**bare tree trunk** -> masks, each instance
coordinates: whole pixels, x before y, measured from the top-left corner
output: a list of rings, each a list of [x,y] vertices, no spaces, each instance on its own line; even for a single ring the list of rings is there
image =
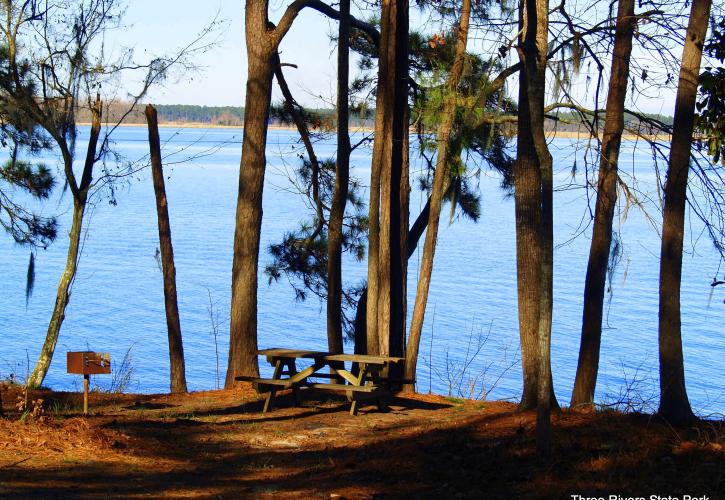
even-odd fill
[[[388,93],[384,91],[383,85],[387,82],[388,65],[380,58],[378,78],[379,83],[376,101],[376,112],[373,149],[371,164],[371,176],[369,200],[368,262],[366,313],[366,340],[367,354],[378,355],[382,352],[381,343],[381,335],[378,329],[378,298],[380,290],[380,210],[382,165],[385,154],[390,149],[391,127],[389,116],[385,111],[388,104]],[[381,35],[381,46],[387,42],[387,32],[384,39]]]
[[[391,185],[394,189],[391,193],[391,228],[390,232],[392,273],[391,274],[391,313],[390,356],[403,357],[406,349],[407,283],[407,236],[409,220],[409,196],[410,192],[409,171],[409,47],[409,0],[396,0],[396,65],[394,129]],[[390,373],[392,377],[402,377],[404,368],[400,363],[391,366]]]
[[[457,90],[461,78],[466,51],[471,5],[471,0],[463,0],[457,33],[457,42],[453,65],[447,84],[447,94],[443,105],[442,120],[437,132],[438,151],[431,195],[429,215],[413,314],[406,352],[405,369],[405,379],[411,380],[415,379],[420,340],[423,326],[434,261],[441,208],[446,189],[447,179],[450,175],[448,166],[449,162],[450,136],[455,118],[457,106]],[[404,388],[405,392],[414,392],[414,384],[406,384]]]
[[[403,252],[400,235],[403,210],[400,205],[403,180],[404,147],[407,143],[408,126],[407,122],[408,72],[408,0],[388,0],[383,2],[381,26],[380,74],[383,66],[387,67],[386,79],[377,81],[380,93],[381,82],[386,99],[384,111],[390,125],[389,135],[384,138],[386,144],[385,155],[382,159],[381,174],[380,238],[378,308],[378,332],[380,339],[381,355],[404,357],[405,332],[403,326],[405,321],[403,271]],[[395,364],[391,369],[391,374],[394,378],[403,372]]]
[[[367,300],[368,292],[367,288],[364,288],[357,304],[354,327],[355,328],[354,335],[354,354],[367,354],[368,352],[367,346],[366,325]]]
[[[408,248],[410,213],[410,194],[411,190],[410,181],[409,138],[410,108],[406,105],[404,109],[403,122],[406,128],[403,138],[400,182],[399,187],[399,248],[398,252],[399,256],[398,262],[400,270],[400,305],[402,313],[399,320],[401,334],[398,340],[401,356],[405,354],[406,346],[407,316],[408,304],[407,300],[408,260]],[[399,366],[395,368],[402,377],[405,367]],[[406,97],[407,95],[407,78],[406,80]]]
[[[177,299],[176,274],[167,201],[161,156],[157,114],[156,109],[150,104],[145,109],[145,114],[148,124],[151,165],[158,220],[160,248],[164,285],[164,293],[170,364],[170,389],[172,393],[183,393],[187,392],[185,373],[185,360]]]
[[[694,418],[686,391],[681,332],[681,308],[680,299],[684,224],[687,186],[697,89],[703,45],[707,31],[712,0],[693,0],[682,59],[675,107],[670,158],[665,189],[665,197],[660,269],[659,316],[660,403],[658,413],[672,424],[681,425],[691,422]]]
[[[290,90],[283,73],[279,53],[273,54],[274,68],[274,75],[277,80],[279,87],[288,106],[288,108],[308,155],[309,160],[312,165],[313,171],[319,171],[319,165],[312,143],[309,129]],[[318,218],[322,218],[320,206],[318,202],[319,196],[319,187],[317,181],[313,187],[316,190],[313,196],[316,206]]]
[[[519,106],[517,126],[517,156],[514,166],[517,267],[518,311],[523,379],[523,391],[519,407],[522,411],[535,408],[537,403],[538,379],[538,329],[540,302],[541,243],[539,230],[541,223],[541,174],[539,170],[531,130],[529,104],[527,94],[527,82],[522,73],[519,82]]]
[[[373,150],[370,204],[370,231],[369,235],[367,335],[369,352],[402,357],[404,352],[405,334],[403,327],[405,323],[405,304],[403,279],[406,274],[401,232],[407,208],[400,205],[408,198],[404,190],[408,180],[403,178],[405,168],[408,127],[407,121],[408,71],[408,0],[385,0],[382,5],[378,86],[375,135],[376,139]]]
[[[83,219],[85,208],[85,201],[74,199],[72,223],[69,233],[69,246],[67,254],[66,266],[59,280],[55,304],[42,349],[35,367],[27,382],[28,388],[39,388],[44,380],[52,360],[62,324],[65,318],[65,310],[69,302],[71,288],[76,274],[77,268]]]
[[[367,354],[374,355],[381,354],[380,337],[378,331],[378,303],[377,299],[379,292],[380,223],[379,219],[380,205],[380,158],[382,154],[385,133],[387,129],[384,122],[378,116],[383,114],[382,109],[378,105],[376,112],[375,137],[380,138],[374,142],[371,169],[371,177],[369,203],[368,261],[366,313],[365,317],[366,325],[366,342]],[[378,103],[381,97],[378,93]]]
[[[328,280],[327,325],[328,351],[340,354],[343,350],[342,315],[342,261],[343,221],[348,192],[349,175],[350,141],[348,130],[349,108],[348,98],[349,92],[349,64],[350,0],[341,0],[338,40],[337,151],[336,176],[328,227],[328,259],[327,268]]]
[[[246,89],[243,142],[237,205],[232,271],[232,301],[230,311],[230,348],[225,387],[233,387],[237,375],[258,376],[257,352],[257,301],[258,265],[262,211],[262,199],[266,161],[265,151],[271,95],[272,77],[278,57],[276,53],[281,41],[302,9],[310,7],[334,19],[339,19],[340,14],[328,5],[318,0],[301,0],[293,2],[286,8],[277,27],[268,20],[268,0],[245,0],[245,34],[247,50],[248,74]],[[348,16],[349,22],[370,35],[376,41],[379,33],[370,24],[359,21]]]
[[[232,297],[230,315],[230,347],[225,387],[232,388],[238,375],[258,376],[257,349],[257,307],[258,263],[262,214],[262,199],[266,160],[265,153],[272,83],[273,59],[276,47],[268,33],[267,2],[262,0],[247,0],[245,11],[245,25],[248,67],[248,77],[246,87],[245,110],[242,155],[241,159],[234,242],[232,280]]]
[[[84,213],[87,203],[88,190],[92,181],[93,168],[96,161],[96,150],[101,128],[101,119],[102,103],[98,97],[92,110],[93,118],[84,166],[80,185],[74,186],[75,178],[72,173],[72,157],[68,154],[64,154],[65,171],[72,174],[67,175],[73,197],[73,213],[71,227],[69,233],[69,244],[65,268],[59,280],[55,304],[48,327],[45,340],[35,367],[27,382],[28,388],[37,388],[41,386],[50,366],[58,340],[61,327],[65,317],[65,311],[70,299],[71,289],[77,270]]]
[[[624,124],[624,108],[629,78],[629,66],[632,49],[632,39],[636,22],[634,15],[634,0],[619,0],[615,38],[603,136],[593,230],[585,284],[581,342],[576,377],[570,407],[587,406],[593,403],[599,364],[604,298],[607,271],[612,240],[612,227],[617,195],[618,161]]]
[[[553,179],[552,158],[547,145],[544,130],[545,79],[548,44],[548,0],[524,0],[522,4],[523,32],[523,39],[518,49],[523,68],[522,78],[526,79],[526,92],[533,145],[541,177],[541,222],[539,239],[541,251],[539,279],[540,302],[538,323],[537,404],[537,451],[543,455],[548,455],[551,447],[550,417],[552,385],[550,355],[553,297]]]

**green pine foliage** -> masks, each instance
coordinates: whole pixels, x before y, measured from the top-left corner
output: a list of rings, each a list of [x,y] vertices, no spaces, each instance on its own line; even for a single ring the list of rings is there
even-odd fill
[[[297,230],[286,233],[281,242],[269,245],[269,252],[273,260],[265,269],[270,284],[286,277],[294,291],[297,300],[304,301],[311,295],[317,297],[322,301],[327,300],[327,234],[329,215],[334,187],[336,163],[334,159],[327,159],[319,163],[319,196],[322,209],[323,220],[319,220],[315,214],[310,221],[303,222]],[[363,187],[357,179],[351,178],[343,224],[343,238],[342,251],[359,261],[364,260],[367,241],[368,220],[365,205],[360,195]],[[348,336],[352,336],[355,308],[363,287],[354,285],[343,287],[343,327]],[[313,164],[306,157],[300,157],[300,164],[295,173],[299,186],[312,186]],[[311,193],[303,196],[311,199]]]
[[[498,62],[470,53],[466,57],[461,81],[455,95],[457,106],[449,153],[450,188],[445,199],[452,203],[451,219],[457,207],[464,216],[476,221],[480,214],[479,201],[475,187],[475,181],[482,167],[493,169],[501,174],[503,188],[511,190],[513,161],[510,155],[510,141],[504,125],[493,123],[487,117],[516,113],[516,104],[506,97],[504,89],[492,90],[489,78],[503,69]],[[418,149],[430,168],[426,176],[431,176],[437,149],[436,130],[441,118],[443,103],[450,91],[445,85],[446,77],[454,60],[455,34],[451,32],[431,36],[412,32],[410,41],[411,53],[411,69],[418,84],[413,95],[411,121],[417,124]]]
[[[725,166],[725,69],[722,65],[725,60],[725,17],[722,17],[719,22],[712,27],[711,36],[705,47],[706,54],[713,59],[720,62],[720,66],[706,66],[704,71],[700,76],[700,92],[701,98],[697,105],[698,114],[697,121],[698,130],[703,134],[708,153],[713,159],[714,163],[721,161]]]
[[[10,74],[8,46],[0,43],[0,143],[3,152],[9,157],[0,164],[0,226],[19,244],[34,247],[46,247],[57,237],[57,220],[53,217],[42,217],[27,208],[19,193],[23,193],[38,200],[48,199],[55,185],[55,179],[50,169],[42,164],[35,164],[30,161],[33,156],[50,147],[49,139],[24,111],[16,105],[24,100],[36,98],[36,88],[29,73],[30,67],[27,62],[21,63],[18,71],[19,77],[16,81]],[[14,99],[3,98],[9,94],[18,97]]]

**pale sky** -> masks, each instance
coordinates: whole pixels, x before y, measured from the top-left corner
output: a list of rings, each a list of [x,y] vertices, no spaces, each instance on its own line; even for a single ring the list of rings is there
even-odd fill
[[[198,59],[201,70],[196,73],[177,76],[167,81],[162,88],[153,91],[149,100],[157,104],[243,105],[246,76],[246,63],[243,1],[229,0],[160,0],[148,1],[130,0],[125,18],[127,28],[118,34],[118,43],[135,47],[138,58],[143,59],[146,52],[155,55],[169,54],[190,41],[218,15],[219,19],[226,20],[228,24],[216,47]],[[303,105],[329,107],[334,100],[334,90],[336,55],[328,35],[336,31],[336,25],[318,12],[307,9],[302,11],[281,45],[282,61],[299,65],[299,69],[285,68],[285,74],[295,96]],[[642,111],[672,114],[674,92],[654,99],[639,97],[634,104]],[[277,21],[288,2],[284,0],[270,0],[270,20]],[[275,84],[273,88],[275,99],[280,97]],[[515,79],[512,79],[512,93],[515,98]],[[584,93],[582,85],[573,93]],[[475,40],[469,44],[475,48]],[[602,97],[600,105],[605,105]]]
[[[144,48],[156,55],[170,53],[187,43],[219,14],[219,18],[228,20],[228,24],[217,47],[200,58],[198,64],[204,68],[199,73],[170,79],[163,88],[153,92],[151,100],[158,104],[243,105],[247,71],[245,46],[243,1],[221,0],[155,0],[151,2],[131,0],[125,18],[130,27],[120,37],[124,44],[132,41],[138,55],[143,55]],[[334,48],[329,41],[328,34],[335,30],[335,26],[318,13],[308,10],[302,12],[280,46],[282,61],[297,64],[299,69],[285,68],[285,74],[297,99],[307,105],[311,105],[315,99],[308,94],[322,95],[326,98],[334,97],[334,87],[336,59]],[[272,0],[270,19],[276,21],[285,2]]]

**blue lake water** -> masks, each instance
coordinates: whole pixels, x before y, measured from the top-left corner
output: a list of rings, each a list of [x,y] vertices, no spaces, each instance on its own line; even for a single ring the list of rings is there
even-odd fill
[[[418,391],[460,395],[488,393],[489,398],[517,398],[520,393],[513,200],[499,188],[500,178],[484,170],[479,178],[483,212],[478,224],[459,217],[448,226],[445,208],[422,343],[418,380]],[[89,214],[89,228],[56,354],[45,384],[58,390],[79,388],[79,378],[65,374],[65,351],[88,349],[110,352],[116,364],[130,348],[134,380],[127,390],[146,392],[166,391],[168,387],[168,358],[161,272],[155,259],[158,237],[153,190],[149,172],[144,170],[116,187],[114,206],[100,196]],[[240,129],[162,129],[175,260],[189,388],[195,391],[216,387],[217,363],[208,302],[220,319],[218,342],[221,380],[226,368],[233,232],[241,141]],[[657,326],[660,214],[653,203],[644,202],[655,225],[637,207],[619,213],[616,229],[623,238],[623,257],[612,280],[613,293],[607,305],[597,397],[601,401],[627,400],[653,408],[657,391]],[[568,403],[576,369],[581,323],[583,286],[589,246],[587,199],[595,193],[578,186],[584,183],[584,151],[570,139],[555,139],[551,145],[556,167],[555,222],[555,296],[552,353],[555,391],[561,402]],[[35,363],[52,309],[58,277],[65,263],[71,199],[59,189],[53,199],[42,206],[45,214],[60,214],[60,237],[50,248],[37,254],[35,290],[26,308],[24,292],[28,252],[3,235],[0,244],[0,378],[13,373],[22,377]],[[699,414],[725,413],[725,395],[721,362],[725,348],[725,288],[709,286],[721,260],[691,218],[692,236],[686,236],[682,292],[683,332],[688,393]],[[284,279],[270,286],[260,273],[259,296],[259,347],[288,346],[324,349],[326,345],[324,306],[315,298],[296,303],[294,292]],[[270,259],[266,248],[309,217],[303,199],[290,188],[286,172],[296,167],[298,146],[293,132],[270,131],[267,152],[269,166],[265,184],[260,272]],[[628,175],[636,175],[642,196],[657,199],[656,179],[648,150],[626,141],[621,168]],[[147,154],[146,129],[127,126],[114,135],[116,150],[131,162]],[[369,183],[370,150],[361,148],[352,153],[353,175]],[[347,283],[359,283],[366,276],[366,265],[347,258],[343,273]],[[413,304],[419,254],[410,259],[409,303]],[[316,151],[320,158],[334,155],[334,142],[321,140]],[[415,188],[411,196],[411,220],[425,199]],[[102,387],[108,386],[111,377],[93,379]],[[571,171],[575,160],[580,173],[572,180]],[[83,127],[78,152],[83,151]],[[50,154],[45,160],[51,164],[57,160]]]

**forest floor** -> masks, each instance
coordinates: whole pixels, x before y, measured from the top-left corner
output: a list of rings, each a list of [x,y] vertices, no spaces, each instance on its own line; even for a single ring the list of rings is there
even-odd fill
[[[725,423],[709,421],[692,428],[673,428],[653,416],[610,412],[560,412],[553,417],[554,451],[545,461],[535,455],[534,413],[518,411],[512,403],[471,401],[427,395],[391,399],[389,412],[379,412],[375,406],[364,406],[357,417],[350,416],[344,398],[304,399],[302,407],[293,408],[291,396],[278,397],[275,410],[262,415],[260,399],[251,388],[177,395],[91,394],[91,415],[80,416],[81,394],[43,391],[30,393],[30,400],[42,399],[34,413],[23,416],[14,405],[22,390],[13,386],[3,391],[4,414],[0,419],[0,498],[196,497],[207,498],[377,498],[384,497],[541,498],[619,497],[669,498],[725,498]]]

